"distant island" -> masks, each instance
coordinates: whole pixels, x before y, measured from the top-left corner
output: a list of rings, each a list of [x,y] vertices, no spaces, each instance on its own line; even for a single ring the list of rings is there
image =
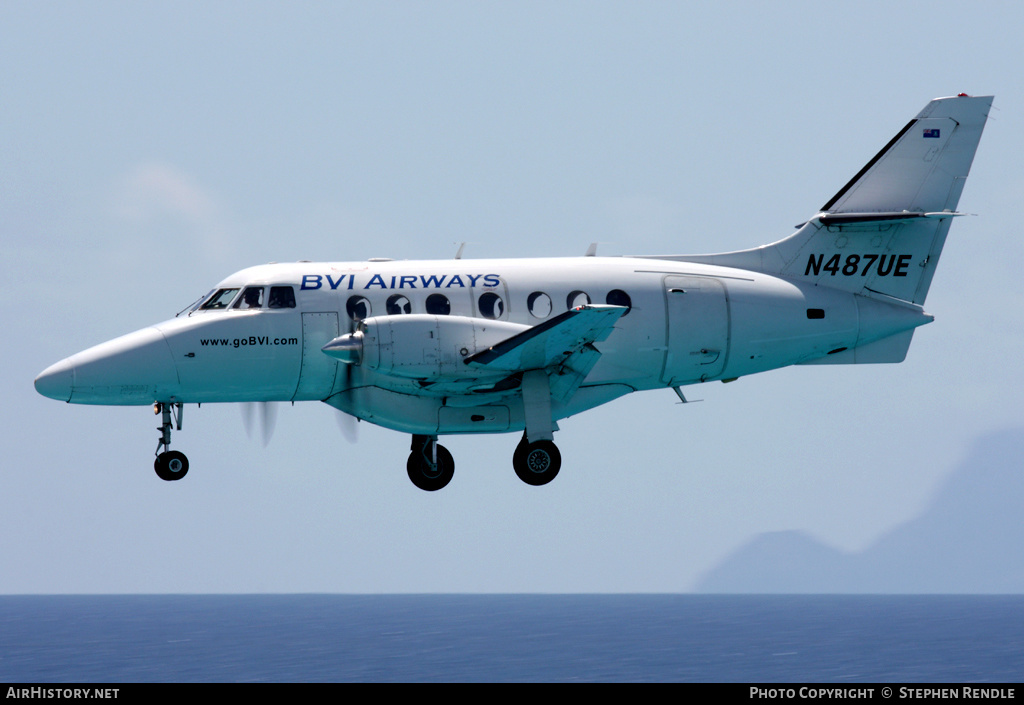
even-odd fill
[[[923,514],[893,529],[864,551],[849,553],[827,546],[799,530],[759,534],[702,577],[694,588],[699,593],[1024,593],[1024,428],[1015,428],[982,437],[944,485]]]

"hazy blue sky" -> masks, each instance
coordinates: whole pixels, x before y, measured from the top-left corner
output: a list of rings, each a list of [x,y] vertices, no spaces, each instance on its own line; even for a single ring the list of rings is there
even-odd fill
[[[800,529],[838,548],[858,549],[919,511],[981,433],[1024,425],[1024,302],[1020,208],[1024,195],[1023,5],[1018,2],[695,3],[673,2],[25,2],[5,0],[0,7],[0,291],[5,302],[0,418],[0,592],[498,591],[681,591],[757,532]],[[231,272],[266,261],[448,258],[467,240],[466,257],[533,257],[582,254],[596,240],[601,254],[714,252],[751,247],[781,238],[812,214],[932,98],[962,92],[997,97],[959,208],[979,215],[954,223],[926,308],[937,320],[918,331],[905,364],[802,367],[687,390],[703,403],[680,406],[671,390],[636,394],[561,423],[562,473],[545,489],[526,487],[510,469],[517,435],[448,438],[458,468],[443,492],[421,493],[405,477],[408,436],[361,424],[358,444],[345,442],[331,409],[317,402],[282,408],[270,447],[247,437],[236,406],[190,406],[173,443],[193,464],[187,480],[164,484],[151,470],[158,420],[148,408],[66,406],[35,394],[31,381],[45,366],[86,347],[170,317]]]

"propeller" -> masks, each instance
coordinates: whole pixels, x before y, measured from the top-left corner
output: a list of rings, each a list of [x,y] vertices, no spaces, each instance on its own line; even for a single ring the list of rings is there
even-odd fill
[[[252,438],[256,417],[259,417],[260,436],[263,447],[267,446],[273,434],[276,423],[278,411],[277,403],[265,401],[261,402],[241,402],[241,411],[244,425],[248,436]]]
[[[336,410],[336,420],[340,429],[342,434],[348,442],[353,444],[358,442],[358,418],[340,410]]]
[[[343,436],[350,443],[356,443],[358,439],[358,418],[339,409],[336,412],[336,420]],[[354,364],[347,362],[340,362],[342,370],[342,390],[350,390],[350,397],[356,402],[356,390],[354,386]],[[349,311],[347,333],[351,335],[357,328],[361,317],[354,316],[355,311]]]

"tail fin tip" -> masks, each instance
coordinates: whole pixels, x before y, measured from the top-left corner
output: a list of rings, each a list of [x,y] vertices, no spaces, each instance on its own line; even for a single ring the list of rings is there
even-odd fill
[[[822,207],[822,211],[832,213],[870,212],[924,212],[955,211],[991,106],[993,96],[973,97],[962,95],[933,99],[909,122],[845,185]]]

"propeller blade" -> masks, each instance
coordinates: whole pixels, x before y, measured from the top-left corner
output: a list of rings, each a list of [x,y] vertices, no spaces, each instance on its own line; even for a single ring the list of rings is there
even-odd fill
[[[342,434],[348,442],[353,444],[358,442],[358,420],[357,418],[339,410],[336,410],[336,419]]]
[[[252,438],[255,424],[255,418],[259,417],[260,438],[263,446],[267,446],[273,434],[276,423],[278,408],[275,402],[241,402],[240,409],[244,426],[248,437]]]
[[[266,448],[273,434],[276,424],[278,409],[278,405],[273,402],[260,402],[260,418],[262,445]]]
[[[342,434],[347,441],[354,444],[358,441],[358,418],[336,408],[336,421]],[[342,374],[342,390],[348,390],[353,389],[355,365],[347,363],[340,363]],[[354,333],[358,327],[359,321],[349,315],[346,326],[348,335]]]
[[[253,434],[253,428],[255,413],[255,402],[243,402],[239,404],[244,427],[248,437],[251,438]]]

